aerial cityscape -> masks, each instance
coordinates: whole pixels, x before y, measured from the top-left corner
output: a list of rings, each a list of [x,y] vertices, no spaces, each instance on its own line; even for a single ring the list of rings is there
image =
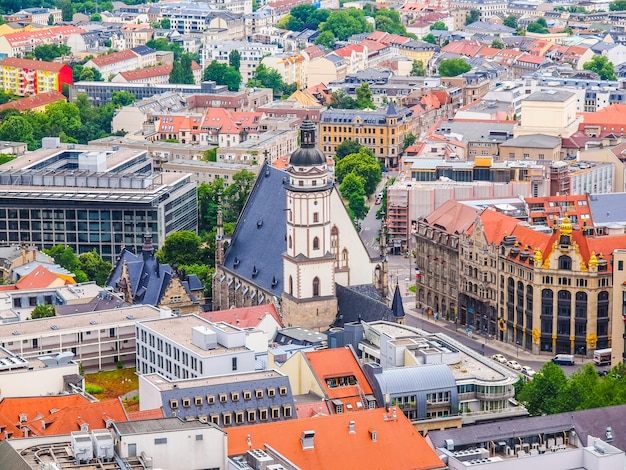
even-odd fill
[[[308,470],[331,469],[415,470],[626,469],[626,0],[353,0],[124,0],[0,0],[0,470]]]

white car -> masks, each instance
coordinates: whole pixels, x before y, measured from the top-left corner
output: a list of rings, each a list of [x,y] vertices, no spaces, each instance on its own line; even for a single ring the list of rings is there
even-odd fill
[[[501,354],[494,354],[492,357],[492,359],[500,363],[504,363],[503,364],[507,363],[507,359]]]
[[[527,366],[523,366],[521,370],[521,373],[529,377],[533,377],[536,373],[536,371],[531,367]]]
[[[517,361],[513,360],[509,360],[506,365],[510,368],[515,370],[519,371],[523,368],[522,367]]]

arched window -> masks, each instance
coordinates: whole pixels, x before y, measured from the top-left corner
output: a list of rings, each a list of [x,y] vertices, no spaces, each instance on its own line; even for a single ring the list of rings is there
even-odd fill
[[[553,291],[550,289],[542,289],[542,299],[541,316],[553,316]]]
[[[289,295],[293,295],[293,277],[291,275],[289,276],[288,291]]]
[[[336,226],[332,226],[330,234],[330,242],[332,254],[335,256],[335,264],[338,269],[340,261],[339,256],[339,250],[338,233],[338,229]]]
[[[314,237],[313,242],[313,250],[318,250],[319,248],[319,239],[318,237]]]
[[[320,282],[318,277],[314,277],[312,285],[313,289],[313,296],[315,297],[320,295]]]
[[[341,262],[342,267],[347,267],[348,265],[348,251],[349,250],[345,249],[342,251]]]
[[[609,296],[607,291],[602,291],[598,293],[597,312],[597,318],[605,318],[609,316]]]
[[[583,292],[577,292],[575,295],[575,318],[586,318],[587,310],[587,293]]]
[[[288,239],[288,246],[290,250],[292,247],[292,236],[290,235]]]
[[[570,317],[571,313],[571,293],[565,290],[561,290],[558,292],[557,309],[557,315],[560,317]]]
[[[563,255],[559,257],[558,262],[558,269],[569,270],[573,269],[572,268],[572,261],[570,257],[566,255]]]

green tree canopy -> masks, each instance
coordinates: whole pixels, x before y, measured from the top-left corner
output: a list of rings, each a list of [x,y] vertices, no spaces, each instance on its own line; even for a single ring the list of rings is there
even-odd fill
[[[609,6],[609,10],[612,11],[625,11],[626,9],[626,0],[617,0],[615,1],[610,3]]]
[[[35,307],[31,313],[31,318],[36,319],[50,317],[54,317],[56,314],[54,305],[48,304],[40,304]]]
[[[447,31],[448,29],[444,22],[441,21],[437,21],[431,25],[430,28],[431,31],[436,30]]]
[[[13,115],[4,120],[0,128],[0,139],[2,140],[15,141],[27,143],[31,150],[34,144],[33,127],[23,115]]]
[[[504,26],[511,27],[509,28],[517,29],[518,27],[518,22],[517,17],[513,15],[510,15],[505,18],[503,22]]]
[[[125,91],[113,91],[111,101],[115,106],[117,108],[129,105],[133,103],[136,99],[135,95],[129,92]]]
[[[364,81],[355,89],[356,97],[356,103],[359,109],[364,109],[369,108],[374,109],[375,107],[372,100],[373,94],[370,88],[368,83]]]
[[[382,178],[382,174],[379,162],[374,156],[372,150],[362,147],[359,153],[348,155],[336,163],[335,174],[337,181],[341,184],[343,180],[349,173],[353,173],[357,176],[363,178],[365,194],[369,196],[374,193],[378,184]]]
[[[365,196],[365,191],[364,186],[365,182],[364,178],[353,173],[348,173],[344,178],[339,188],[340,193],[344,199],[349,199],[352,194],[356,194],[362,197]]]
[[[214,81],[219,85],[226,85],[230,91],[236,91],[240,88],[242,80],[241,74],[233,67],[226,64],[220,63],[214,60],[204,69],[203,79],[206,81]]]
[[[377,31],[383,31],[392,34],[407,36],[406,27],[402,24],[400,16],[397,10],[382,8],[375,11],[374,15],[376,28]]]
[[[200,248],[201,240],[199,236],[193,231],[184,230],[173,233],[166,238],[161,249],[158,250],[157,255],[160,261],[175,266],[190,265],[196,263],[198,259],[197,254]]]
[[[342,142],[336,147],[335,161],[338,161],[342,159],[346,156],[350,154],[354,154],[359,152],[363,148],[359,142],[349,139],[347,139]]]
[[[505,44],[499,39],[496,38],[492,41],[491,46],[492,48],[499,49],[503,49],[505,48]]]
[[[462,58],[456,58],[452,59],[445,59],[440,62],[439,67],[439,75],[442,77],[454,77],[462,74],[467,72],[471,70],[471,66]]]
[[[415,135],[412,133],[410,133],[406,135],[406,136],[403,143],[403,151],[410,146],[414,145],[417,139]]]
[[[465,24],[468,25],[472,23],[476,22],[480,20],[481,14],[480,10],[475,9],[471,9],[466,15]]]
[[[335,45],[336,39],[334,35],[331,31],[325,31],[320,33],[316,39],[314,44],[323,46],[329,49],[333,49]]]
[[[171,29],[171,20],[168,18],[163,18],[160,20],[159,27],[162,29]]]
[[[102,17],[99,13],[95,13],[90,16],[90,21],[93,22],[102,22]]]
[[[533,378],[533,380],[525,385],[519,393],[518,397],[519,401],[523,403],[530,415],[535,416],[546,414],[553,414],[565,411],[563,402],[561,400],[567,384],[567,377],[561,368],[551,362],[547,362]]]
[[[36,46],[33,51],[35,59],[50,62],[59,57],[66,56],[71,54],[71,48],[65,45],[51,44],[43,44],[45,45]]]
[[[270,67],[268,67],[261,63],[257,67],[255,71],[254,78],[247,83],[247,87],[253,87],[272,88],[274,97],[279,97],[284,95],[293,93],[296,89],[295,85],[285,84],[281,75],[277,70]]]
[[[432,33],[428,33],[427,35],[422,38],[422,41],[432,44],[437,44],[437,39]]]
[[[583,69],[588,70],[594,72],[598,74],[602,80],[615,80],[617,79],[614,66],[608,59],[606,56],[598,55],[594,55],[591,61],[587,62],[583,64]]]
[[[100,286],[105,286],[107,280],[112,270],[112,263],[103,260],[100,254],[95,249],[91,252],[81,254],[78,258],[80,268],[86,275],[89,280],[93,280]]]
[[[339,89],[331,94],[331,101],[329,107],[337,109],[357,109],[358,107],[356,100],[349,96],[343,89]]]
[[[411,73],[410,71],[410,76],[425,76],[426,72],[424,66],[423,61],[419,60],[414,60],[412,64]]]
[[[330,31],[339,40],[345,41],[352,35],[371,31],[373,27],[367,22],[363,11],[355,8],[348,8],[350,9],[337,10],[330,13],[326,21],[320,24],[320,31]]]
[[[194,84],[195,82],[193,73],[192,68],[192,60],[190,55],[184,52],[181,56],[179,61],[175,61],[171,70],[169,78],[169,83],[174,84]]]
[[[223,196],[225,190],[223,178],[215,178],[212,182],[200,184],[198,188],[198,196],[199,212],[200,216],[199,221],[199,232],[202,234],[208,233],[217,223],[218,204],[220,196]]]
[[[547,34],[550,32],[548,28],[543,25],[538,20],[534,22],[529,24],[526,29],[529,32],[541,34]],[[544,18],[539,18],[542,19]],[[545,19],[544,22],[545,24]]]
[[[146,42],[146,46],[147,46],[158,51],[169,51],[174,53],[175,60],[177,60],[183,55],[184,51],[180,44],[168,41],[168,39],[164,38],[156,38],[158,39],[153,39]]]
[[[254,184],[256,178],[254,173],[244,169],[232,175],[232,182],[224,192],[225,198],[225,209],[224,213],[225,217],[225,221],[236,221],[243,209]]]
[[[238,50],[234,49],[229,54],[229,65],[239,72],[240,69],[241,59],[241,55]]]

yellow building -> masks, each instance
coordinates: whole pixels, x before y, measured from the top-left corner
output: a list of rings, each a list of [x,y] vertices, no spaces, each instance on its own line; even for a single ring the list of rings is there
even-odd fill
[[[372,150],[377,158],[383,162],[386,167],[396,168],[403,148],[405,137],[412,131],[413,112],[406,108],[396,108],[392,101],[387,108],[380,108],[376,110],[364,110],[332,109],[322,112],[320,124],[321,137],[320,142],[320,148],[328,158],[334,156],[338,145],[347,140],[355,141]]]
[[[414,60],[421,61],[425,68],[427,67],[436,51],[440,48],[436,45],[421,41],[417,41],[413,40],[400,45],[398,49],[399,53],[413,61]]]

